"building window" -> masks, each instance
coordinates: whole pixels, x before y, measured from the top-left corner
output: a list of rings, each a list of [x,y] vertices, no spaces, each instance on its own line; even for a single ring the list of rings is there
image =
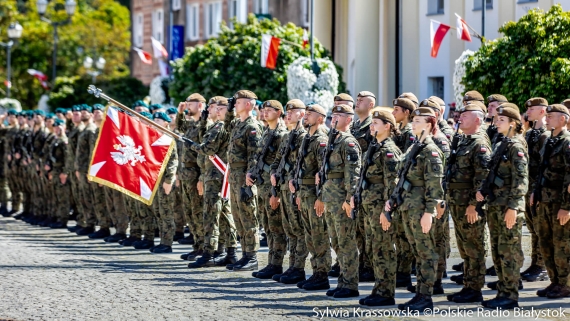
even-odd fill
[[[173,11],[177,11],[181,9],[181,0],[172,0],[172,9]]]
[[[482,8],[482,6],[483,0],[474,0],[474,6],[473,10],[481,10]],[[493,0],[485,0],[486,4],[486,9],[488,10],[493,8]]]
[[[517,0],[518,5],[519,4],[522,3],[537,2],[539,1],[537,0]]]
[[[443,14],[444,12],[444,0],[428,0],[428,15],[436,15]]]
[[[222,20],[222,2],[212,2],[205,4],[204,16],[205,20],[204,37],[206,39],[217,36],[217,35],[220,30],[220,24]]]
[[[153,37],[157,40],[162,43],[164,43],[164,28],[163,11],[164,10],[160,9],[153,12],[152,27],[152,29]]]
[[[142,47],[143,46],[144,26],[144,17],[142,13],[138,13],[134,15],[134,22],[133,24],[134,28],[133,37],[134,46],[138,47]]]
[[[242,23],[246,23],[247,21],[247,0],[229,0],[228,5],[228,24],[230,28],[233,28],[233,24],[231,20],[231,19],[235,17],[238,22]]]
[[[443,99],[444,97],[444,77],[429,77],[428,80],[428,95],[431,96],[435,96],[439,97]]]
[[[269,6],[268,2],[270,1],[268,0],[254,0],[254,10],[256,14],[268,14],[269,12],[268,8]]]
[[[187,7],[186,18],[186,32],[188,40],[193,41],[199,40],[199,4],[196,3],[192,4],[187,4],[186,9]]]
[[[302,27],[308,28],[310,26],[310,22],[311,14],[310,12],[311,0],[302,0],[302,17],[301,21]]]

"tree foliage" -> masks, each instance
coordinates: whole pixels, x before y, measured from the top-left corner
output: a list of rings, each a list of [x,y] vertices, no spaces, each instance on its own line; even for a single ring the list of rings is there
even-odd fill
[[[291,23],[282,26],[277,19],[258,19],[251,13],[246,23],[233,22],[234,29],[230,29],[223,22],[218,37],[210,39],[206,44],[188,48],[184,57],[172,63],[174,79],[170,85],[170,94],[176,101],[182,101],[191,93],[198,92],[207,97],[218,95],[230,96],[239,89],[249,89],[256,93],[260,100],[275,99],[285,103],[288,99],[287,92],[287,68],[298,56],[310,56],[309,48],[304,49],[300,46],[303,42],[303,29]],[[270,34],[285,41],[281,42],[275,71],[260,66],[261,46],[261,38],[263,34]],[[315,38],[315,57],[319,58],[330,57],[329,53]],[[345,85],[340,78],[339,92],[345,91]],[[339,75],[343,74],[341,68],[336,65]]]
[[[466,61],[466,71],[463,81],[467,90],[477,90],[485,96],[496,93],[501,93],[524,110],[524,102],[531,97],[544,97],[551,103],[557,103],[567,98],[570,92],[570,12],[564,12],[559,4],[552,6],[548,12],[537,9],[531,10],[517,22],[507,22],[499,30],[505,36],[493,41],[485,42],[475,54]]]

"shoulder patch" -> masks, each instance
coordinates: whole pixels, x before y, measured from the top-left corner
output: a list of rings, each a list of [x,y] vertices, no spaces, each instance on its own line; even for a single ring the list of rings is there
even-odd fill
[[[252,135],[256,135],[257,133],[257,131],[255,130],[253,130],[249,133]]]
[[[390,152],[387,152],[386,155],[387,158],[393,158],[394,156],[394,154]]]
[[[409,139],[411,141],[415,141],[415,137],[414,136],[410,136]]]
[[[349,143],[348,144],[349,147],[354,147],[355,145],[355,143],[351,142]]]
[[[452,135],[446,134],[445,136],[449,139],[451,136]]]
[[[480,152],[483,153],[487,152],[487,148],[482,146],[480,149]]]
[[[320,147],[325,147],[326,146],[326,142],[320,142],[319,146],[320,144]]]
[[[519,151],[517,155],[520,157],[524,157],[524,152]]]
[[[441,144],[443,145],[447,145],[449,143],[447,141],[443,140],[442,140]]]
[[[439,155],[439,153],[435,151],[432,151],[431,155],[434,157],[440,156]]]

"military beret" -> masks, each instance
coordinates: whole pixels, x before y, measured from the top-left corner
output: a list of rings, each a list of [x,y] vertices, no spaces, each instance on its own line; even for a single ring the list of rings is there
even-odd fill
[[[94,104],[93,107],[93,111],[97,110],[101,110],[101,111],[105,109],[105,107],[101,104]]]
[[[83,105],[80,105],[80,110],[83,111],[87,111],[91,113],[93,111],[91,106],[85,104],[81,104]]]
[[[393,100],[393,106],[396,106],[404,108],[410,111],[411,112],[415,110],[416,108],[416,103],[413,101],[407,98],[397,98]]]
[[[479,92],[474,90],[475,91],[470,91],[466,92],[463,98],[463,101],[470,101],[475,100],[479,101],[484,102],[484,97]]]
[[[416,109],[411,113],[411,115],[412,117],[417,116],[427,116],[436,117],[434,109],[429,107],[420,107]]]
[[[132,108],[139,107],[143,107],[147,108],[149,107],[147,103],[146,103],[142,100],[137,100],[132,106]]]
[[[172,107],[171,107],[167,109],[166,112],[169,115],[173,114],[177,114],[178,112],[178,110],[176,108]]]
[[[55,109],[55,112],[56,114],[59,113],[63,114],[66,113],[66,109],[64,108],[59,107]]]
[[[213,104],[217,104],[218,97],[221,97],[219,96],[216,96],[212,97],[209,99],[207,104],[209,105]]]
[[[152,116],[153,117],[151,113],[144,111],[142,112],[139,113],[139,114],[147,118],[152,120]]]
[[[289,101],[288,101],[285,107],[287,111],[297,109],[305,109],[307,108],[305,104],[299,99],[293,99]]]
[[[354,112],[353,108],[348,105],[344,104],[339,104],[341,105],[334,106],[332,110],[332,113],[340,113],[353,115],[354,113]]]
[[[567,108],[570,108],[570,99],[565,99],[561,104],[565,105]]]
[[[371,97],[375,99],[376,99],[375,95],[372,92],[368,91],[362,91],[358,93],[357,97]]]
[[[307,112],[308,111],[317,113],[325,117],[326,117],[326,113],[325,109],[321,106],[317,104],[313,104],[306,107]]]
[[[55,118],[55,114],[51,112],[50,112],[46,114],[45,117],[46,121],[48,119],[53,119]]]
[[[404,92],[406,93],[402,93],[398,98],[405,98],[411,100],[416,106],[416,108],[419,104],[419,100],[418,99],[413,93],[409,92]]]
[[[74,111],[81,111],[81,105],[76,105],[72,106],[71,110]]]
[[[18,114],[18,112],[14,109],[10,109],[7,111],[7,115],[12,115],[17,116]]]
[[[501,116],[506,116],[512,119],[519,121],[521,121],[521,117],[520,112],[518,106],[512,103],[502,103],[497,109],[497,114]]]
[[[534,97],[536,98],[532,98],[528,99],[525,103],[525,106],[528,108],[535,106],[539,106],[546,107],[548,106],[548,104],[547,100],[541,97]]]
[[[229,103],[227,98],[223,96],[216,96],[216,104],[219,105],[224,106],[228,106]]]
[[[439,113],[441,113],[441,108],[439,104],[435,101],[430,99],[425,99],[421,101],[419,107],[427,107],[431,108],[435,110]]]
[[[444,100],[439,97],[435,96],[431,96],[427,99],[429,99],[435,102],[441,106],[441,107],[445,107],[443,108],[444,110],[446,105],[444,101]],[[440,109],[441,111],[441,108]]]
[[[200,102],[205,103],[206,101],[206,100],[201,94],[197,93],[193,93],[187,97],[185,101],[188,102]]]
[[[494,94],[487,97],[487,99],[488,103],[495,102],[504,103],[508,102],[508,99],[504,96],[500,94]]]
[[[389,123],[393,125],[394,126],[396,126],[396,121],[394,117],[391,112],[383,110],[377,110],[372,114],[372,118],[375,119],[379,119]]]
[[[268,107],[272,108],[276,110],[283,111],[283,107],[281,103],[279,101],[275,100],[267,100],[269,101],[265,101],[262,105],[264,107]]]
[[[258,98],[254,93],[248,90],[239,90],[234,94],[234,98],[237,99],[243,98],[248,99],[253,99],[257,100]]]
[[[561,104],[555,104],[547,106],[547,113],[556,112],[563,113],[569,116],[570,116],[570,113],[568,109],[565,105]]]
[[[28,112],[27,110],[27,114],[26,116],[29,120],[33,119],[33,118],[35,114],[33,110],[29,110]]]
[[[464,107],[460,110],[458,110],[459,112],[472,111],[480,111],[484,113],[487,113],[487,108],[484,103],[483,103],[479,101],[473,100],[471,101],[465,101],[463,104]]]
[[[42,110],[35,110],[32,112],[36,115],[43,116],[45,117],[46,115],[44,111]]]
[[[163,112],[156,112],[152,115],[153,119],[161,119],[169,123],[173,120],[165,113]]]
[[[27,111],[22,111],[16,114],[18,115],[16,116],[21,117],[26,117],[27,115]]]
[[[55,118],[54,125],[55,126],[61,126],[65,124],[65,121],[61,119],[57,118],[56,120]]]
[[[334,97],[334,101],[345,101],[354,102],[353,98],[349,95],[345,93],[340,93]]]
[[[156,111],[155,110],[163,108],[164,107],[160,104],[152,104],[149,106],[149,110],[152,112]]]

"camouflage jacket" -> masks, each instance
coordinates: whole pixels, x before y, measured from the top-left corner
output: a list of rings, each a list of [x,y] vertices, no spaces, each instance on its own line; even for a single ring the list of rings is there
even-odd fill
[[[50,145],[49,149],[48,164],[51,168],[51,172],[57,175],[61,173],[70,174],[70,172],[65,171],[66,166],[65,162],[68,157],[67,154],[69,152],[68,145],[68,139],[66,136],[60,137],[54,137],[54,138]]]
[[[197,154],[197,163],[200,170],[200,181],[204,182],[205,177],[204,174],[206,170],[207,162],[210,162],[206,156],[202,154],[198,153]],[[200,120],[199,133],[198,138],[199,136],[199,142],[203,142],[206,132],[213,126],[213,122],[209,119],[205,121]]]
[[[45,159],[45,151],[44,147],[47,141],[51,134],[45,126],[41,126],[37,131],[32,132],[32,147],[33,145],[32,153],[34,161],[38,164]]]
[[[546,140],[550,137],[550,133],[546,131],[545,127],[540,128],[528,130],[525,134],[525,141],[527,142],[529,158],[528,160],[529,182],[531,186],[537,178],[540,164],[541,156],[540,152]]]
[[[79,137],[81,133],[85,128],[85,124],[81,121],[76,127],[72,122],[68,122],[68,124],[71,123],[72,128],[68,132],[67,138],[69,143],[67,145],[68,151],[66,154],[67,159],[65,161],[65,173],[72,173],[74,170],[75,156]]]
[[[421,211],[424,213],[432,213],[436,216],[436,206],[439,200],[443,200],[443,190],[442,186],[443,168],[443,155],[431,137],[429,136],[424,139],[425,146],[419,153],[405,178],[410,184],[410,190],[402,192],[403,203],[400,207],[401,210],[408,210]],[[402,159],[401,165],[405,164],[410,156],[407,152]]]
[[[48,164],[50,160],[50,152],[52,143],[56,140],[56,137],[54,133],[49,133],[47,138],[42,149],[40,162],[42,165],[40,169],[41,171],[45,173],[44,164]]]
[[[365,174],[366,180],[370,187],[362,192],[362,204],[376,204],[379,206],[384,206],[384,202],[388,199],[396,185],[397,175],[397,167],[402,156],[402,153],[391,138],[388,138],[381,142],[374,154],[370,157],[372,162]]]
[[[263,186],[267,187],[271,187],[270,176],[271,170],[271,166],[274,162],[279,151],[281,143],[288,132],[286,126],[280,122],[274,130],[267,128],[262,135],[260,143],[256,155],[257,159],[259,154],[261,154],[262,150],[270,136],[270,134],[274,133],[274,136],[270,146],[263,160],[264,164],[263,171],[260,173],[262,178],[264,181]],[[259,185],[258,181],[255,185]]]
[[[33,155],[33,128],[29,128],[24,130],[22,134],[23,136],[23,141],[22,148],[21,150],[23,154],[22,158],[32,159]]]
[[[301,126],[297,130],[299,134],[296,141],[292,142],[292,147],[290,152],[287,158],[285,167],[286,175],[283,179],[283,184],[280,185],[281,190],[288,190],[288,180],[293,179],[294,173],[294,168],[296,163],[296,159],[304,137],[307,135],[307,131]],[[287,131],[283,136],[279,147],[275,156],[275,158],[271,166],[271,174],[275,174],[283,157],[284,152],[287,144],[289,140],[289,136],[294,131]]]
[[[13,162],[14,158],[13,153],[14,153],[13,148],[14,142],[19,134],[19,127],[20,126],[16,125],[12,127],[3,128],[0,133],[0,137],[3,145],[3,149],[2,160],[6,163],[8,163],[7,156],[10,155]]]
[[[79,172],[81,174],[86,174],[89,168],[90,163],[91,159],[91,142],[97,139],[96,132],[98,128],[93,122],[87,124],[84,130],[80,133],[77,141],[77,145],[76,149],[75,154],[74,170]]]
[[[223,179],[223,175],[214,165],[209,159],[209,156],[219,155],[223,162],[227,164],[227,153],[229,142],[229,134],[224,130],[224,121],[218,121],[208,128],[203,137],[202,143],[198,145],[193,145],[192,149],[200,155],[203,155],[205,159],[204,167],[206,171],[202,174],[204,182],[215,180],[221,181]]]
[[[446,163],[445,162],[449,157],[451,153],[450,142],[446,136],[445,134],[444,134],[440,131],[436,131],[436,134],[432,136],[432,138],[434,142],[438,147],[442,153],[444,157],[444,164]]]
[[[261,143],[261,137],[263,133],[263,125],[252,116],[250,116],[243,121],[236,119],[233,112],[227,112],[225,117],[224,128],[230,135],[228,150],[228,163],[230,164],[230,168],[244,168],[244,171],[249,172],[256,164],[256,153]]]
[[[19,165],[22,160],[27,154],[25,144],[26,143],[29,131],[27,125],[25,126],[20,128],[16,134],[12,143],[11,149],[13,154],[14,159],[13,160],[14,164]],[[17,153],[20,154],[20,159],[16,159],[14,155]]]
[[[496,197],[494,201],[488,203],[488,205],[495,206],[506,206],[521,212],[525,212],[525,195],[528,189],[528,156],[526,148],[526,144],[522,136],[518,135],[512,137],[503,159],[500,163],[496,174],[502,182],[501,187],[495,186],[493,190]],[[503,142],[498,140],[496,147],[498,149]]]
[[[489,164],[491,157],[491,149],[490,144],[486,137],[478,133],[471,135],[464,135],[458,144],[455,163],[451,165],[450,177],[446,177],[449,183],[446,201],[448,204],[464,206],[471,205],[475,206],[478,203],[475,197],[476,193],[476,189],[487,176],[489,172]]]
[[[314,134],[310,136],[306,146],[306,151],[300,151],[302,140],[298,140],[297,145],[299,146],[295,157],[295,164],[297,157],[303,157],[303,159],[300,163],[301,168],[300,171],[301,182],[299,182],[299,189],[298,193],[300,197],[315,196],[316,192],[315,177],[320,168],[320,165],[322,161],[323,153],[327,143],[327,133],[323,128],[319,128]],[[290,173],[288,180],[293,180],[296,169],[295,165],[293,169]],[[322,199],[322,194],[318,197]]]
[[[570,184],[570,132],[563,130],[559,135],[554,138],[554,142],[552,146],[550,156],[547,161],[547,165],[543,172],[542,189],[541,197],[543,202],[549,202],[562,203],[561,208],[566,210],[570,210],[570,196],[566,189]],[[540,151],[541,162],[545,156],[546,143],[543,145]],[[540,182],[534,182],[533,186],[535,189]]]
[[[163,183],[172,184],[175,180],[178,167],[178,156],[177,147],[174,143],[171,153],[170,157],[165,167],[161,181]]]
[[[340,199],[344,199],[349,202],[355,189],[359,177],[361,165],[361,152],[360,147],[356,139],[349,132],[339,132],[333,144],[333,149],[329,159],[328,178],[323,185],[322,200],[324,202],[338,201]],[[335,179],[336,174],[341,177]],[[321,165],[324,160],[320,159]]]
[[[200,133],[201,129],[200,126],[200,122],[193,119],[187,120],[185,119],[184,114],[178,114],[176,121],[177,123],[177,127],[179,131],[185,133],[183,136],[197,143],[200,143]],[[195,167],[197,162],[197,153],[193,151],[189,148],[184,147],[182,153],[181,162],[184,162],[183,167]]]
[[[354,121],[354,125],[351,129],[351,133],[357,140],[360,146],[363,154],[368,148],[369,142],[373,139],[370,132],[370,125],[372,121],[372,117],[368,116],[362,123],[358,119],[355,123]]]
[[[395,142],[398,147],[404,154],[414,141],[415,137],[412,133],[412,128],[411,123],[408,123],[407,125],[402,128],[400,128],[401,135],[397,137],[396,136]]]
[[[448,140],[450,140],[454,133],[454,131],[452,127],[444,120],[439,120],[438,123],[439,130],[445,135]]]

